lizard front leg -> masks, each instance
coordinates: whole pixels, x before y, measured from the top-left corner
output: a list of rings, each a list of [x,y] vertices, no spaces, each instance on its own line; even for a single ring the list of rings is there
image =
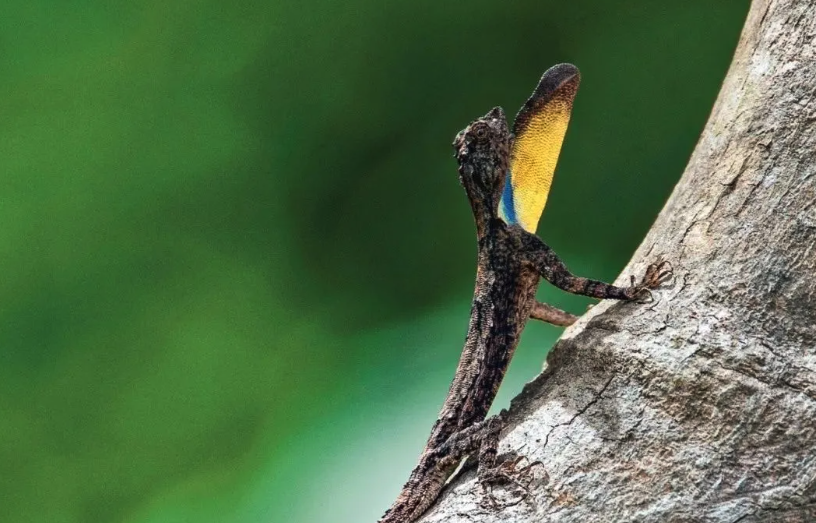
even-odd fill
[[[627,287],[621,287],[599,281],[573,275],[552,249],[534,235],[529,235],[525,252],[525,257],[542,277],[557,287],[571,293],[602,299],[632,300],[650,295],[650,289],[654,289],[672,277],[673,273],[672,267],[667,261],[659,260],[648,267],[646,273],[638,284],[633,276],[631,285]]]
[[[571,326],[579,317],[570,313],[545,303],[536,301],[530,313],[530,318],[535,319],[559,326]]]

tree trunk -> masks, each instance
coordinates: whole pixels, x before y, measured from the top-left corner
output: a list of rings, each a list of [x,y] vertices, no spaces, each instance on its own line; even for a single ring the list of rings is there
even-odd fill
[[[546,368],[512,403],[510,425],[499,452],[514,450],[544,464],[525,501],[498,510],[481,507],[482,491],[471,470],[455,481],[421,521],[514,522],[756,522],[763,521],[816,522],[816,175],[816,2],[805,0],[754,0],[732,64],[707,125],[682,178],[624,274],[642,274],[647,263],[662,255],[675,266],[675,282],[656,292],[652,304],[600,303],[567,331],[548,356]],[[498,499],[511,499],[513,491],[495,488]]]

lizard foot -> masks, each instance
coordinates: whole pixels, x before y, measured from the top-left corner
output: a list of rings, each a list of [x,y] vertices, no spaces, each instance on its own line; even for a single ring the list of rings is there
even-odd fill
[[[543,463],[539,461],[530,462],[523,466],[519,466],[522,461],[529,460],[524,456],[518,456],[513,459],[508,459],[497,466],[486,470],[479,470],[479,481],[483,491],[483,498],[480,503],[484,507],[488,507],[497,510],[516,505],[528,497],[530,493],[529,488],[534,479],[533,470],[535,466],[543,467]],[[516,498],[509,501],[499,502],[493,491],[494,485],[512,485],[517,492]],[[544,473],[545,479],[548,474]]]
[[[654,301],[651,291],[672,278],[674,274],[672,264],[661,257],[654,263],[650,264],[647,268],[646,272],[640,283],[636,283],[635,277],[631,275],[631,284],[627,291],[629,297],[642,303],[649,303]]]

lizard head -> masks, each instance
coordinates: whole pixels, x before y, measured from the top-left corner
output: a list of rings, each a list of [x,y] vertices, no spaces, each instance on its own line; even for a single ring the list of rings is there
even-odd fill
[[[479,225],[481,220],[488,220],[497,216],[497,207],[500,199],[508,168],[511,137],[504,112],[500,107],[496,107],[482,117],[474,121],[458,134],[453,143],[456,158],[459,165],[459,178],[467,193]]]

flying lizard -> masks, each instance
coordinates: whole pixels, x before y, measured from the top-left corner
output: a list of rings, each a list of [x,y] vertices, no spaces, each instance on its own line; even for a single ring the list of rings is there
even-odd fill
[[[478,260],[475,289],[465,344],[452,384],[417,465],[394,503],[379,523],[411,523],[420,517],[437,498],[446,482],[465,457],[472,454],[478,457],[478,476],[483,486],[504,481],[521,485],[517,478],[529,473],[530,464],[520,468],[518,458],[499,462],[497,455],[499,434],[505,423],[502,414],[485,419],[527,322],[530,317],[559,325],[571,325],[576,316],[536,300],[535,295],[541,277],[566,292],[602,299],[637,300],[650,295],[650,291],[672,276],[671,265],[659,260],[648,267],[643,278],[638,283],[633,276],[629,287],[621,287],[573,275],[557,255],[535,234],[549,191],[580,79],[578,68],[569,64],[559,64],[546,71],[533,93],[517,114],[511,134],[502,108],[497,107],[473,122],[457,135],[453,143],[461,183],[466,191],[475,219],[478,244]]]

